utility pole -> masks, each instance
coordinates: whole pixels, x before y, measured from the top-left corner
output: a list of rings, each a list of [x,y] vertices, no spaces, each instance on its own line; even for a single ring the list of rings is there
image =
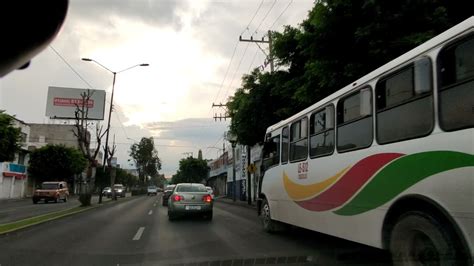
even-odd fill
[[[226,104],[222,104],[222,103],[217,104],[213,103],[212,106],[212,108],[218,107],[220,108],[224,108],[225,112],[223,113],[225,114],[219,113],[219,116],[216,112],[214,115],[215,122],[218,118],[221,122],[223,118],[224,122],[227,118],[230,118],[229,114],[228,116],[227,108]]]
[[[272,33],[269,29],[268,34],[268,40],[265,40],[265,38],[263,36],[261,40],[255,39],[254,40],[252,35],[250,38],[251,39],[243,39],[242,36],[239,36],[239,41],[244,42],[250,42],[255,43],[258,45],[260,43],[264,43],[269,45],[269,55],[267,55],[267,59],[265,63],[265,67],[269,62],[270,66],[270,70],[272,74],[274,71],[274,62],[272,54],[272,48],[273,43],[272,38]],[[265,53],[263,50],[262,51]]]

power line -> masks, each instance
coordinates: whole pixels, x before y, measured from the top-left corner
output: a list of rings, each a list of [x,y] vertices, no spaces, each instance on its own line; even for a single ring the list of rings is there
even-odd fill
[[[257,14],[261,8],[264,2],[264,0],[262,0],[259,5],[257,9],[251,19],[246,27],[242,32],[240,35],[241,35],[247,30],[249,30],[250,25],[253,21],[255,18]]]
[[[258,32],[258,30],[266,19],[271,11],[275,5],[277,1],[278,0],[274,0],[273,4],[271,6],[259,24],[258,27],[257,27],[252,35]]]
[[[271,30],[274,26],[276,23],[287,10],[291,4],[292,4],[294,0],[290,0],[288,4],[283,10],[280,14],[275,20],[272,24],[269,29]]]
[[[82,77],[67,61],[52,45],[49,45],[49,46],[60,59],[76,74],[90,89],[93,89],[93,86]]]
[[[241,58],[237,67],[234,73],[231,81],[227,89],[225,96],[225,99],[228,95],[229,89],[231,88],[234,81],[236,75],[238,71],[245,56],[247,50],[250,44],[249,42],[246,46]]]
[[[250,72],[255,60],[258,53],[258,48],[257,50],[256,48],[255,53],[253,57],[251,62],[247,71],[247,73],[251,73]]]
[[[237,49],[239,42],[240,41],[237,41],[234,48],[230,61],[223,79],[221,83],[221,85],[217,94],[213,102],[215,102],[217,99],[224,85],[224,83],[226,79],[229,72],[230,68],[231,65]],[[212,108],[211,106],[211,108],[210,111]]]

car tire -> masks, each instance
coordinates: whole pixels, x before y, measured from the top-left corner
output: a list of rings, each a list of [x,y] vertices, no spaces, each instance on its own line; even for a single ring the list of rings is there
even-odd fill
[[[171,221],[177,220],[176,219],[176,215],[170,211],[168,211],[168,220]]]
[[[37,204],[38,203],[38,199],[33,199],[33,204]]]
[[[275,220],[271,219],[270,205],[266,199],[264,199],[262,205],[262,210],[260,216],[262,221],[263,229],[265,232],[272,233],[280,232],[285,230],[286,229],[284,224]]]
[[[210,221],[213,219],[213,211],[210,211],[204,214],[204,219]]]
[[[68,196],[66,194],[63,200],[64,203],[65,201],[65,204],[68,200]]]
[[[392,256],[393,265],[468,265],[467,253],[460,244],[458,238],[453,230],[448,226],[446,226],[432,214],[416,211],[410,211],[399,218],[392,230],[389,245]]]
[[[162,206],[167,206],[168,205],[166,200],[162,199]]]

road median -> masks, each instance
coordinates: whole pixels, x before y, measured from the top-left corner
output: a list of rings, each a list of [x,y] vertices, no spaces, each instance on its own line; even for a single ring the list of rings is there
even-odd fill
[[[23,219],[16,221],[3,224],[0,224],[0,235],[9,233],[32,226],[58,219],[76,214],[103,206],[109,205],[110,203],[114,203],[125,202],[134,197],[130,197],[125,199],[127,200],[113,201],[114,200],[104,202],[101,204],[97,204],[89,206],[85,206],[83,207],[79,206],[59,211],[52,212],[36,216]]]

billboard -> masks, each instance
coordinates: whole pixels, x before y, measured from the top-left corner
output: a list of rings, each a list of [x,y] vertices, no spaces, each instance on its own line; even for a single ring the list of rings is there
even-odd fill
[[[81,94],[87,93],[87,89],[83,89],[59,87],[50,86],[48,89],[48,93],[46,107],[46,116],[47,116],[53,119],[75,119],[75,112],[78,106],[82,107],[83,103],[88,110],[88,119],[93,120],[103,120],[104,116],[105,100],[106,94],[104,90],[88,90],[92,93],[90,99],[84,104]]]

